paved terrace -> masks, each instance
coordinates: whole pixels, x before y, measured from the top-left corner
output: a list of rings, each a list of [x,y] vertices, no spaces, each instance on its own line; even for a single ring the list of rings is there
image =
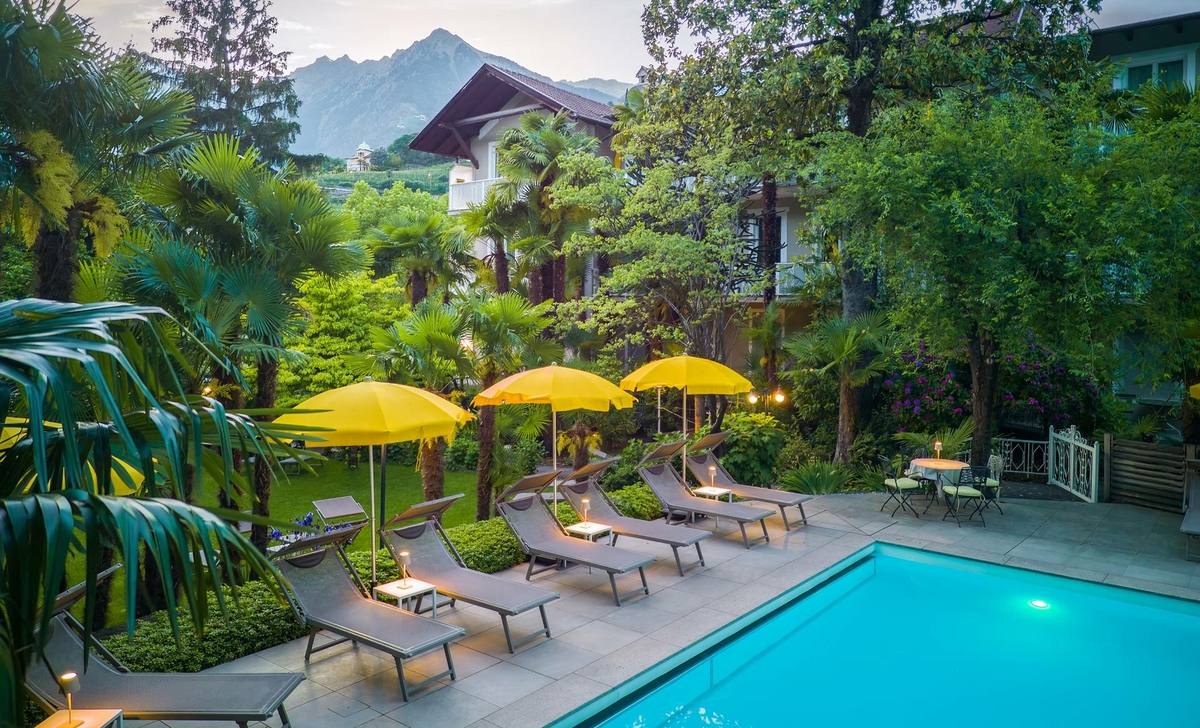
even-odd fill
[[[401,699],[393,659],[369,648],[346,645],[317,653],[306,668],[303,658],[304,638],[213,669],[226,672],[304,671],[308,678],[285,703],[295,728],[355,727],[382,728],[534,728],[552,721],[875,540],[1182,597],[1200,600],[1200,569],[1185,560],[1179,516],[1128,505],[1012,500],[1003,503],[1004,515],[989,510],[986,526],[939,521],[944,510],[936,506],[922,519],[879,512],[883,494],[847,494],[822,497],[808,503],[809,525],[786,534],[777,515],[769,519],[771,541],[747,551],[728,522],[715,526],[718,536],[703,543],[707,565],[679,578],[667,548],[622,536],[620,546],[659,555],[659,562],[646,570],[652,593],[616,608],[605,575],[578,568],[534,579],[563,597],[547,606],[554,639],[535,641],[508,655],[497,616],[472,606],[438,611],[442,620],[465,627],[468,634],[451,647],[459,678],[431,686],[406,705]],[[436,672],[443,654],[439,651],[405,664],[416,681],[424,670]],[[518,635],[535,623],[536,610],[513,620]],[[524,580],[524,568],[501,573],[505,579]],[[141,726],[165,728],[159,721]]]

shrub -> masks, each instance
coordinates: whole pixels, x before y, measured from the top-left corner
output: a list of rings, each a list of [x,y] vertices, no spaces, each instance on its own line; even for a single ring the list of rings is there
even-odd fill
[[[776,461],[783,447],[785,434],[777,419],[769,414],[749,412],[736,412],[725,417],[725,429],[731,433],[725,444],[726,451],[721,459],[722,463],[737,482],[749,485],[770,486]]]
[[[516,467],[520,472],[522,477],[533,473],[546,457],[546,451],[543,443],[536,439],[522,439],[512,446],[512,453],[516,462]]]
[[[783,473],[801,467],[810,463],[832,458],[833,448],[826,448],[817,443],[813,439],[799,434],[788,435],[776,461],[775,473]]]
[[[377,551],[376,570],[377,580],[381,583],[392,581],[400,578],[399,569],[389,551],[382,547]],[[371,555],[369,549],[365,551],[356,551],[347,553],[348,560],[358,574],[363,583],[369,585],[371,576]]]
[[[309,631],[297,619],[290,606],[275,595],[265,583],[250,582],[239,588],[237,605],[233,601],[226,586],[226,598],[230,611],[228,619],[222,621],[215,594],[208,594],[208,609],[215,617],[207,627],[202,638],[197,635],[188,621],[179,621],[180,643],[176,644],[166,612],[161,611],[139,620],[132,638],[122,633],[106,639],[105,644],[122,663],[135,672],[197,672],[306,635]]]
[[[637,470],[638,463],[655,445],[652,443],[635,440],[628,443],[617,460],[603,475],[600,480],[600,486],[607,491],[613,491],[641,483],[641,477]]]
[[[610,492],[609,495],[618,510],[622,515],[643,520],[651,520],[658,517],[662,514],[662,505],[648,486],[639,482]]]
[[[479,445],[478,438],[470,434],[460,433],[448,447],[445,452],[445,469],[452,471],[474,471],[478,465]]]
[[[581,518],[576,512],[571,504],[565,500],[558,503],[556,508],[559,521],[564,526],[569,526],[580,522]]]
[[[782,489],[792,492],[807,494],[824,494],[837,492],[843,489],[852,479],[852,474],[840,466],[827,462],[814,462],[784,473],[779,484]]]
[[[484,521],[447,528],[447,534],[468,568],[487,573],[494,573],[524,562],[526,557],[516,538],[503,520],[497,517]]]
[[[415,467],[417,464],[419,449],[419,442],[415,441],[390,444],[386,446],[386,453],[389,462],[408,467]]]

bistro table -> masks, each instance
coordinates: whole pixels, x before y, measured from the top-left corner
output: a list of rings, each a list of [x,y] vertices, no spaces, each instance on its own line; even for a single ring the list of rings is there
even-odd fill
[[[927,505],[925,513],[937,498],[943,484],[956,485],[962,468],[969,467],[968,463],[952,459],[934,458],[916,458],[911,461],[907,474],[916,477],[934,482],[934,496]]]

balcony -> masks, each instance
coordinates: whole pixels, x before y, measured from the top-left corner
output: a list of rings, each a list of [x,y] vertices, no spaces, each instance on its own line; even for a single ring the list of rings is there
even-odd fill
[[[482,203],[489,189],[497,182],[497,177],[466,182],[450,183],[448,189],[448,196],[449,200],[448,209],[450,214],[466,211],[470,205]]]

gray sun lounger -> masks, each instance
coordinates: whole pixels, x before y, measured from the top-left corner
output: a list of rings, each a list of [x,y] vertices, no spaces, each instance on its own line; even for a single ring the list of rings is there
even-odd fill
[[[126,668],[97,640],[91,639],[91,656],[84,668],[83,626],[68,612],[62,611],[52,619],[45,654],[54,670],[53,674],[40,659],[31,664],[25,683],[28,692],[36,703],[50,711],[65,710],[67,706],[56,676],[72,670],[79,675],[81,690],[72,694],[73,709],[121,708],[126,719],[176,721],[233,721],[244,728],[252,721],[264,721],[277,713],[283,728],[290,728],[290,722],[282,703],[304,679],[304,675],[289,673],[250,673],[228,674],[194,673],[133,673]],[[63,610],[84,593],[80,588],[74,595],[56,602],[56,609]]]
[[[452,607],[455,601],[462,601],[499,613],[509,652],[514,653],[516,648],[544,634],[548,639],[551,635],[544,604],[559,598],[559,594],[533,586],[517,583],[467,568],[437,519],[463,495],[459,494],[415,505],[391,519],[382,532],[384,543],[397,561],[400,551],[407,551],[410,556],[409,574],[435,585],[438,593],[450,597]],[[510,630],[509,618],[536,608],[540,613],[543,628],[514,641]],[[424,518],[405,526],[401,524]]]
[[[684,576],[685,568],[679,553],[680,548],[695,546],[698,560],[688,566],[705,565],[704,559],[699,542],[713,535],[706,530],[670,525],[664,522],[647,521],[622,515],[613,503],[598,485],[598,478],[617,458],[613,458],[590,464],[564,477],[564,484],[559,488],[579,514],[583,513],[583,499],[587,498],[589,519],[613,528],[613,544],[620,535],[665,544],[671,547],[680,576]]]
[[[687,467],[698,482],[730,490],[736,497],[777,506],[787,531],[792,530],[784,508],[792,506],[799,508],[801,517],[800,524],[808,524],[803,504],[813,496],[781,490],[740,484],[727,471],[711,451],[727,439],[729,432],[724,432],[707,435],[690,447],[687,458]]]
[[[361,643],[393,656],[397,668],[403,700],[408,701],[412,692],[448,676],[454,681],[456,675],[449,644],[452,640],[465,635],[465,630],[414,614],[364,596],[365,588],[346,559],[343,547],[363,526],[359,525],[296,541],[274,554],[276,565],[289,583],[297,610],[311,630],[305,657],[306,663],[313,653],[346,642]],[[403,661],[439,647],[444,650],[448,669],[411,685],[404,676]],[[314,648],[315,636],[322,628],[342,638]]]
[[[643,459],[643,463],[660,461],[653,464],[639,466],[639,472],[645,482],[668,511],[682,513],[687,517],[683,520],[692,520],[697,515],[718,518],[727,518],[736,522],[740,529],[744,544],[748,549],[761,542],[770,541],[765,519],[771,515],[772,511],[742,504],[724,502],[700,497],[693,495],[679,474],[666,459],[672,456],[682,448],[682,443],[670,443],[655,450]],[[746,533],[746,524],[759,522],[763,532],[761,536],[751,540]]]
[[[1194,537],[1200,537],[1200,472],[1190,472],[1186,475],[1189,479],[1188,496],[1184,516],[1180,528],[1185,538],[1185,559],[1189,561],[1193,560],[1190,554],[1191,542]]]
[[[531,579],[533,575],[572,564],[591,567],[607,572],[616,604],[620,607],[624,598],[640,593],[650,594],[643,567],[654,562],[655,558],[624,549],[570,537],[546,506],[539,493],[560,476],[560,471],[550,473],[534,474],[521,479],[498,497],[496,504],[498,512],[515,534],[523,549],[530,557],[526,580]],[[618,591],[616,576],[635,571],[639,574],[642,586],[625,593]],[[550,560],[555,563],[538,569],[534,567],[538,558]]]

